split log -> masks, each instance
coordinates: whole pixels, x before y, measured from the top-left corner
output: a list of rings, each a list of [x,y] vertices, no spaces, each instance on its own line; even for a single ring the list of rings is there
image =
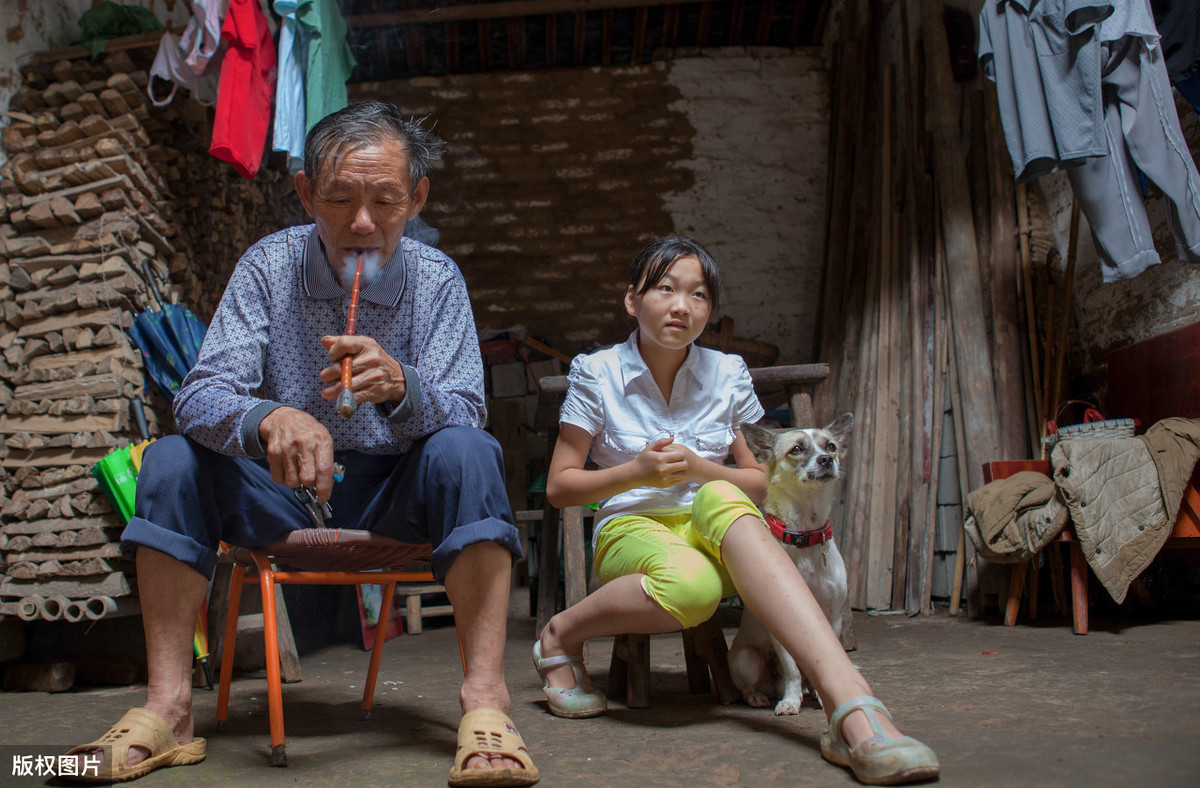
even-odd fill
[[[89,327],[98,328],[111,325],[127,328],[132,325],[132,315],[127,311],[117,308],[105,308],[103,309],[85,310],[74,314],[54,316],[26,323],[18,329],[18,337],[40,336],[69,327]]]
[[[37,575],[38,579],[50,577],[84,577],[112,573],[113,569],[106,560],[99,558],[90,558],[83,560],[62,562],[58,560],[50,560],[37,565]]]
[[[57,434],[84,431],[93,431],[102,430],[112,432],[123,431],[127,426],[127,419],[122,419],[120,413],[109,415],[81,416],[66,416],[48,417],[44,416],[26,417],[0,416],[0,434],[10,434],[22,432],[30,432],[42,434]],[[90,488],[81,486],[72,491],[77,491]]]
[[[93,92],[87,92],[80,95],[76,100],[83,108],[90,118],[94,118],[99,121],[106,113],[105,106],[101,100]]]
[[[23,225],[31,225],[38,228],[46,229],[55,228],[61,225],[54,212],[50,201],[43,201],[34,204],[24,213],[21,221]]]
[[[59,595],[72,598],[99,596],[127,596],[131,591],[126,576],[118,571],[100,577],[67,581],[55,581],[34,584],[9,580],[0,581],[0,597],[25,597],[34,592],[46,597]]]
[[[42,562],[51,560],[66,561],[76,561],[97,558],[105,559],[122,557],[121,549],[119,543],[108,543],[86,548],[49,551],[45,550],[30,550],[15,556],[23,561],[36,562]],[[64,532],[74,534],[75,532]]]
[[[29,368],[36,370],[51,369],[65,367],[74,367],[81,363],[98,364],[102,361],[110,361],[119,365],[140,367],[141,363],[140,355],[134,351],[127,339],[123,342],[102,348],[40,357],[29,362]],[[110,370],[99,370],[105,372]]]
[[[108,452],[103,449],[83,449],[40,448],[29,451],[10,451],[0,459],[0,467],[9,468],[17,468],[29,466],[40,468],[78,465],[91,466],[100,461]]]
[[[50,200],[50,208],[55,218],[61,226],[68,226],[80,224],[82,221],[81,217],[75,212],[73,201],[66,197],[58,196]]]

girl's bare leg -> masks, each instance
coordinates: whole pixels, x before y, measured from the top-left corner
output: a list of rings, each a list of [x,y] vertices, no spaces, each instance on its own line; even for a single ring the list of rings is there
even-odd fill
[[[593,638],[628,633],[654,634],[681,630],[681,626],[675,618],[648,596],[642,586],[643,574],[632,574],[619,577],[605,584],[578,603],[552,617],[540,635],[543,657],[580,653],[585,642]],[[552,687],[570,688],[575,686],[574,675],[569,665],[561,665],[546,670],[546,679]]]
[[[873,694],[868,684],[854,667],[801,575],[780,544],[767,530],[758,518],[747,515],[739,518],[730,526],[722,543],[722,558],[744,604],[784,646],[819,692],[828,718],[841,702],[856,696]],[[846,717],[841,730],[844,738],[851,748],[873,735],[866,714],[856,711]],[[896,737],[900,733],[888,718],[879,715],[885,734]]]

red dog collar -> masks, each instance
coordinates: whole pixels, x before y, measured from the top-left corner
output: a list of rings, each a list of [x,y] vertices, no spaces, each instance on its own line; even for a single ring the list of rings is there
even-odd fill
[[[833,528],[828,522],[821,528],[809,531],[798,531],[788,530],[786,524],[773,515],[764,514],[764,518],[770,531],[786,545],[791,545],[799,547],[804,547],[822,544],[833,539]]]

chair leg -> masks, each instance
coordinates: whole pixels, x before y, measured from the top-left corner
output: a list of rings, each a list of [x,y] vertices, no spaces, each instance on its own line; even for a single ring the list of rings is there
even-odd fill
[[[704,653],[704,646],[698,642],[703,637],[700,633],[698,628],[684,628],[681,633],[683,641],[684,657],[688,680],[688,689],[690,694],[700,694],[707,693],[711,688],[709,676],[709,666]]]
[[[621,634],[614,636],[612,652],[610,662],[608,677],[607,693],[609,697],[620,697],[626,694],[628,687],[629,652],[628,635]]]
[[[1040,573],[1038,565],[1038,558],[1036,554],[1029,562],[1030,569],[1028,573],[1028,592],[1029,596],[1028,607],[1028,614],[1031,622],[1037,620],[1038,610],[1038,598]]]
[[[609,697],[625,696],[627,708],[647,708],[649,704],[649,636],[644,634],[622,634],[614,637],[612,656],[610,662],[608,692]]]
[[[1085,635],[1089,632],[1088,609],[1088,567],[1078,538],[1070,542],[1069,548],[1070,554],[1073,618],[1073,630],[1075,634]]]
[[[728,662],[728,646],[719,621],[714,615],[695,628],[683,630],[684,649],[689,679],[689,690],[694,693],[707,692],[710,687],[709,678],[715,686],[719,701],[724,705],[731,704],[742,697],[732,680]]]
[[[227,607],[225,635],[224,634],[216,716],[218,732],[224,730],[227,717],[229,695],[230,691],[240,604],[246,568],[236,564],[232,569]]]
[[[628,639],[628,653],[629,669],[627,693],[627,707],[632,708],[649,708],[649,681],[650,677],[649,654],[649,636],[644,634],[629,634]]]
[[[382,596],[374,638],[368,673],[366,678],[362,703],[362,720],[370,719],[370,712],[373,705],[373,697],[388,623],[395,594],[396,582],[386,583]]]
[[[1029,562],[1024,562],[1013,565],[1004,620],[1006,626],[1015,626],[1023,593],[1025,580],[1029,566]]]
[[[265,645],[265,656],[268,687],[268,706],[272,747],[270,761],[271,766],[287,766],[287,761],[282,704],[281,673],[280,668],[274,586],[274,572],[270,569],[260,570],[259,579],[263,610],[263,625]]]

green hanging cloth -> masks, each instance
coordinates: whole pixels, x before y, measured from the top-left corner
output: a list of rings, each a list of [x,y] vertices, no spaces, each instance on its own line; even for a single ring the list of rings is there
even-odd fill
[[[121,5],[110,0],[104,0],[100,4],[85,12],[80,19],[81,36],[71,43],[89,46],[94,59],[105,51],[108,39],[163,29],[162,23],[146,8],[130,5]]]

